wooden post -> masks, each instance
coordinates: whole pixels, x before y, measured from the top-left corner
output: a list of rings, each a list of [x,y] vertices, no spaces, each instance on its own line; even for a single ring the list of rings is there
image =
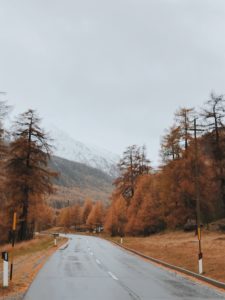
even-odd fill
[[[13,274],[13,269],[14,253],[15,240],[16,232],[16,212],[14,212],[13,217],[12,232],[12,247],[11,258],[10,273],[10,280],[12,280]]]
[[[195,151],[195,187],[196,201],[196,205],[197,225],[197,229],[199,245],[198,257],[199,267],[199,274],[202,274],[203,272],[203,256],[201,244],[201,223],[200,204],[200,191],[199,180],[198,155],[198,149],[197,132],[197,128],[196,117],[194,120],[194,131]]]

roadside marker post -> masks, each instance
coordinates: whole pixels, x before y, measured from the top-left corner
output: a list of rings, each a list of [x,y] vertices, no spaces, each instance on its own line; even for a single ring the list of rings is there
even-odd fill
[[[8,287],[8,276],[9,278],[8,266],[9,256],[7,251],[3,251],[5,252],[2,252],[3,266],[3,287],[5,287],[3,288]]]
[[[59,234],[57,233],[53,233],[54,241],[54,245],[56,248],[57,244],[57,237],[59,237]]]
[[[198,229],[198,233],[199,247],[198,261],[199,263],[199,273],[200,275],[203,274],[203,255],[201,247],[201,228],[199,225]]]
[[[199,252],[199,274],[202,275],[203,273],[203,262],[202,257],[203,257],[201,252],[200,254]]]

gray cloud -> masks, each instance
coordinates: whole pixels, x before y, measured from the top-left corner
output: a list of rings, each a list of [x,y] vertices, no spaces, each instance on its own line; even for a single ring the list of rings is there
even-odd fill
[[[108,0],[84,0],[80,1],[70,0],[9,0],[1,0],[0,5],[0,89],[8,92],[9,102],[15,106],[15,113],[21,112],[30,107],[37,109],[43,118],[56,124],[76,139],[105,147],[120,154],[126,146],[133,143],[146,144],[148,148],[150,159],[157,161],[160,137],[163,133],[164,129],[172,124],[174,111],[180,106],[199,106],[207,99],[212,88],[220,93],[224,93],[225,63],[224,59],[225,47],[224,33],[225,25],[225,4],[223,0]]]

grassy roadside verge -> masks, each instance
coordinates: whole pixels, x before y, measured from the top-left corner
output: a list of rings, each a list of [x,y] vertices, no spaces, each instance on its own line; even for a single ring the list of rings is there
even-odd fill
[[[1,280],[0,287],[0,300],[18,300],[22,299],[24,294],[35,277],[37,273],[48,259],[50,255],[54,253],[59,247],[68,240],[64,238],[58,238],[58,247],[55,247],[54,244],[53,237],[46,235],[40,235],[33,240],[20,243],[16,244],[14,255],[14,266],[13,279],[11,283],[10,281],[10,285],[6,290],[2,286],[2,261],[0,267],[0,275]],[[5,245],[0,247],[0,251],[11,251],[11,245]]]
[[[175,232],[166,232],[150,236],[151,237],[127,237],[123,238],[123,245],[127,247],[142,253],[143,254],[186,269],[198,273],[198,261],[197,257],[198,249],[198,242],[196,237],[193,232],[189,233],[185,233],[181,231],[177,231]],[[202,238],[203,253],[204,275],[210,278],[223,282],[225,282],[225,233],[204,231]],[[120,237],[111,237],[103,235],[106,239],[120,243]]]

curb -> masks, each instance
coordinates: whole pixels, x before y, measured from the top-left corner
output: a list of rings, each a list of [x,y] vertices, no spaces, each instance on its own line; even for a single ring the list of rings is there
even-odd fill
[[[209,278],[191,271],[185,269],[165,262],[143,254],[137,251],[122,245],[121,244],[114,241],[108,240],[109,241],[126,250],[144,258],[151,261],[168,268],[179,272],[190,276],[200,280],[204,282],[208,283],[214,286],[225,290],[225,283]]]

